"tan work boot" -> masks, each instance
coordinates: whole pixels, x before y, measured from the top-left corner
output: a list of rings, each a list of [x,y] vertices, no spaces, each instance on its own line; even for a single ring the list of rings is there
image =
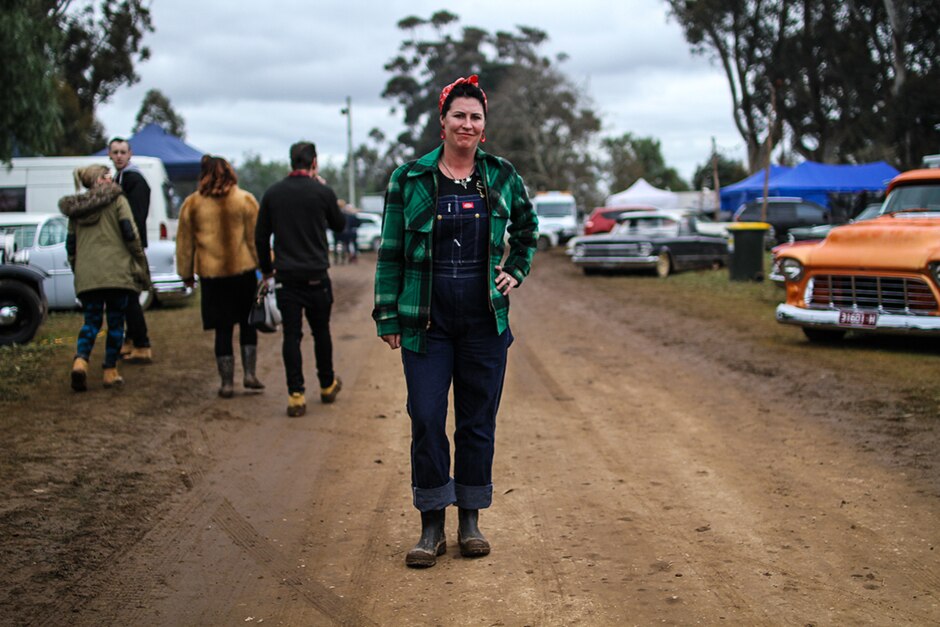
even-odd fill
[[[130,355],[134,348],[133,342],[130,340],[126,340],[122,346],[120,353],[120,358],[125,358]]]
[[[124,380],[118,372],[116,367],[103,369],[103,387],[110,387],[123,385]]]
[[[306,406],[304,394],[299,392],[290,394],[287,410],[287,415],[290,417],[298,417],[303,416],[306,412]]]
[[[88,364],[87,360],[81,357],[75,357],[71,372],[71,386],[73,390],[79,392],[87,390],[87,374]]]
[[[321,402],[327,404],[335,402],[336,397],[342,388],[342,383],[340,377],[334,377],[333,383],[328,387],[320,389]]]
[[[152,363],[153,358],[152,355],[152,349],[149,347],[133,347],[128,355],[124,356],[124,360],[129,363],[147,364]]]

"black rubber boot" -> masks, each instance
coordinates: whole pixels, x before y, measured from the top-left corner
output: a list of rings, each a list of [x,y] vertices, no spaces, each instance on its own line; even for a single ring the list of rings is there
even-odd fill
[[[406,556],[406,565],[415,568],[427,568],[435,565],[438,556],[446,553],[445,518],[445,509],[421,512],[422,531],[420,539],[414,548],[410,550]]]
[[[218,370],[221,381],[221,387],[219,388],[218,395],[223,398],[231,398],[234,394],[234,355],[216,356]]]
[[[246,389],[253,390],[262,390],[266,387],[256,377],[257,349],[257,345],[243,345],[241,349],[242,363],[244,372],[243,385]]]
[[[468,509],[458,508],[458,542],[461,555],[465,557],[481,557],[490,554],[490,545],[479,529],[478,524],[478,518],[479,510],[475,509]]]

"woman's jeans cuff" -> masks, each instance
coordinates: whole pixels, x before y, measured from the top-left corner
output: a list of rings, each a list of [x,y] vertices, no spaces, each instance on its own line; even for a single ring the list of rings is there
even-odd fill
[[[450,479],[447,484],[437,488],[421,488],[413,486],[414,504],[415,508],[422,512],[438,510],[443,509],[457,501],[455,490],[455,483],[453,479]]]
[[[466,509],[484,509],[489,507],[492,502],[493,485],[491,484],[484,486],[467,486],[455,484],[456,503],[459,508]]]

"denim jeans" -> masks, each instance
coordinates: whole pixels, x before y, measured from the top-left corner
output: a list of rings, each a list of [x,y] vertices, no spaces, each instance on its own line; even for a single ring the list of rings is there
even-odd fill
[[[103,368],[115,368],[120,355],[120,351],[124,341],[125,311],[129,301],[137,296],[130,290],[109,289],[84,292],[79,296],[84,314],[84,323],[78,335],[76,356],[88,360],[94,347],[95,341],[106,316],[108,328],[106,339],[105,355]]]
[[[412,424],[411,464],[414,506],[421,511],[437,510],[455,503],[461,508],[478,509],[489,507],[492,501],[492,466],[494,450],[496,416],[502,391],[508,348],[512,341],[512,334],[508,329],[501,335],[497,334],[494,316],[488,306],[488,283],[486,275],[477,271],[470,274],[461,272],[435,273],[426,353],[418,353],[402,348],[402,358],[408,393],[407,408]],[[454,443],[454,477],[450,478],[450,452],[446,426],[449,391],[453,387],[455,424]]]
[[[332,343],[329,326],[331,310],[333,300],[330,279],[324,279],[319,281],[304,282],[286,281],[279,282],[276,291],[277,304],[282,317],[283,333],[282,353],[286,374],[287,385],[289,393],[303,393],[305,389],[301,343],[303,336],[302,318],[306,317],[314,339],[314,350],[319,384],[322,389],[333,384],[334,376],[332,357]]]

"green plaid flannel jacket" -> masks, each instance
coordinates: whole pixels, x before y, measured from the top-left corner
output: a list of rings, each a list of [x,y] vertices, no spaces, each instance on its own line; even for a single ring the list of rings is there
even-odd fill
[[[378,252],[375,280],[375,304],[373,315],[379,336],[401,334],[403,347],[416,352],[426,352],[426,331],[430,323],[433,224],[437,199],[437,165],[442,146],[416,160],[400,166],[391,176],[386,193],[382,232],[382,243]],[[499,334],[508,327],[509,299],[498,291],[495,285],[496,266],[500,265],[521,284],[529,272],[538,237],[538,219],[526,191],[523,180],[508,161],[477,149],[476,164],[484,184],[484,199],[490,215],[489,262],[491,271],[489,297]],[[503,262],[507,232],[509,255]]]

